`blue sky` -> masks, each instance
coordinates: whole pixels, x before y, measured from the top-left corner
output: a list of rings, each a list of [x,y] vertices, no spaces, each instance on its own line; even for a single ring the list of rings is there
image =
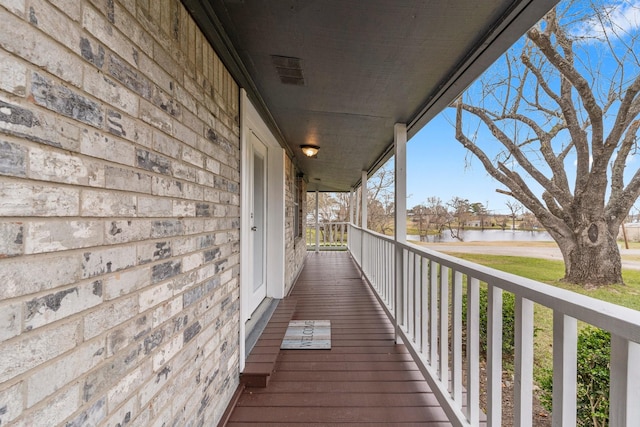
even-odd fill
[[[454,137],[454,129],[455,109],[448,108],[429,123],[409,141],[407,148],[408,199],[407,204],[408,209],[424,202],[428,197],[437,196],[445,203],[455,196],[467,199],[471,202],[479,202],[495,213],[509,213],[506,202],[515,200],[508,196],[496,192],[496,188],[507,189],[488,175],[480,162],[469,154]],[[638,37],[640,25],[640,0],[613,1],[601,0],[611,6],[609,10],[611,21],[619,34],[623,32],[628,37]],[[586,34],[588,39],[581,47],[584,55],[589,56],[585,63],[595,60],[601,61],[600,49],[607,49],[599,37],[603,32],[598,23],[587,21],[575,26],[572,31],[576,35]],[[627,175],[630,176],[638,167],[638,156],[630,156],[627,165]],[[570,159],[565,164],[570,181],[575,161]],[[578,8],[588,6],[588,0],[576,3]],[[489,144],[487,150],[491,151],[494,147]],[[630,69],[634,72],[638,71],[638,67]]]
[[[510,212],[505,204],[509,200],[514,200],[508,196],[495,192],[496,188],[505,188],[489,176],[478,160],[467,155],[467,151],[454,137],[454,126],[447,121],[446,116],[454,116],[453,109],[442,113],[435,118],[408,142],[407,151],[407,192],[409,196],[406,206],[411,207],[425,202],[428,197],[438,197],[445,203],[455,196],[467,199],[471,202],[480,202],[491,211],[498,213],[505,213]]]

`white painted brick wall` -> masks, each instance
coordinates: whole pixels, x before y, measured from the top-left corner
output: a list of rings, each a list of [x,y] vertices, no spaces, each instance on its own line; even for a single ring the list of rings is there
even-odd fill
[[[27,223],[24,235],[25,253],[30,254],[52,252],[103,245],[104,229],[103,221],[65,221],[55,220],[53,221],[33,221]]]
[[[106,353],[103,342],[98,340],[94,340],[77,347],[53,363],[47,365],[42,368],[37,370],[30,376],[26,382],[27,407],[29,408],[42,401],[79,377],[85,372],[93,368],[105,359]],[[46,377],[46,381],[41,380]]]
[[[42,330],[32,333],[26,334],[8,342],[0,348],[0,382],[4,382],[16,376],[29,371],[75,347],[78,341],[78,321],[63,325],[59,325],[52,329]]]
[[[238,88],[178,0],[151,1],[117,0],[0,0],[0,279],[0,425],[30,426],[35,425],[215,425],[238,382],[238,331],[239,157]]]
[[[0,341],[5,341],[21,333],[22,305],[18,303],[5,303],[0,305]]]
[[[6,76],[6,78],[0,80],[0,89],[16,95],[23,96],[26,94],[26,66],[16,60],[11,56],[0,52],[0,74]]]
[[[6,180],[0,188],[0,216],[74,216],[78,215],[79,209],[79,190],[74,188],[44,185],[37,183],[22,181],[12,181]]]

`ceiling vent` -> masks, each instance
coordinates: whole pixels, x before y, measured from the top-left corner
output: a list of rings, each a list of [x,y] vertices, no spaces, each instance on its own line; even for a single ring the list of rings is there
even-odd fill
[[[281,83],[292,85],[304,86],[305,84],[302,68],[302,61],[300,58],[272,55],[271,58],[280,79]]]

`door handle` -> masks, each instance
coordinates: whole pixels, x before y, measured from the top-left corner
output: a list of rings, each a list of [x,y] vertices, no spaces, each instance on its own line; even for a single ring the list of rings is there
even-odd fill
[[[251,227],[252,232],[253,231],[257,231],[257,227],[256,226],[252,226],[254,227]]]

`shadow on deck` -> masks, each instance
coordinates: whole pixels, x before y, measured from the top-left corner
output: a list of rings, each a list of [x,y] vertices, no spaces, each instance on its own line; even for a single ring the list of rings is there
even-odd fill
[[[451,425],[404,346],[395,344],[393,327],[368,286],[362,279],[349,254],[345,252],[308,253],[305,266],[293,289],[291,296],[282,301],[247,361],[247,371],[259,371],[267,366],[271,368],[263,388],[247,385],[228,418],[227,426],[273,426],[386,425],[438,427]],[[279,346],[289,320],[330,320],[332,327],[332,350],[280,350]]]

